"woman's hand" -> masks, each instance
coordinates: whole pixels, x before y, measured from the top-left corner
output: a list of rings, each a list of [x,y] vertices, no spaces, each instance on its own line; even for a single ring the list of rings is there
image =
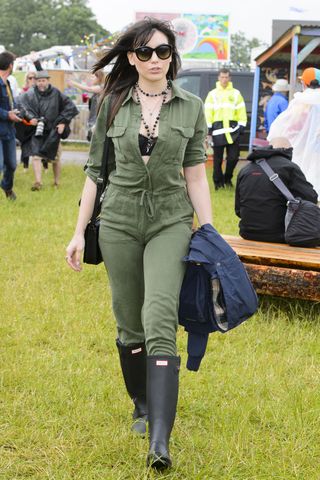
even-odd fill
[[[66,256],[65,258],[68,264],[74,271],[78,271],[79,273],[82,269],[81,262],[82,251],[83,253],[85,243],[83,234],[75,234],[68,246],[66,250]]]
[[[66,256],[65,258],[69,266],[74,270],[79,272],[82,270],[81,263],[81,256],[85,246],[84,233],[92,214],[94,207],[97,189],[96,185],[93,180],[87,177],[82,193],[78,219],[74,235],[66,250]]]

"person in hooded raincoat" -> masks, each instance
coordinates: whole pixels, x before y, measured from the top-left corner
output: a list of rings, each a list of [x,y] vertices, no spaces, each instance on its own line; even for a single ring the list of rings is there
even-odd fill
[[[280,114],[272,124],[267,139],[272,144],[278,137],[285,138],[288,142],[288,146],[292,146],[293,150],[292,161],[299,165],[306,178],[313,186],[320,197],[320,70],[313,68],[306,68],[300,78],[303,83],[304,91],[296,93],[287,110]]]
[[[28,90],[21,98],[21,103],[30,121],[35,127],[34,134],[23,144],[24,156],[32,156],[32,161],[35,178],[35,181],[31,188],[32,191],[38,191],[42,189],[42,170],[41,159],[44,158],[52,163],[54,176],[54,186],[58,186],[61,172],[61,151],[59,148],[61,138],[66,138],[70,132],[69,124],[74,117],[80,113],[72,101],[65,95],[49,83],[50,76],[47,71],[37,71],[36,76],[36,83],[35,87]]]

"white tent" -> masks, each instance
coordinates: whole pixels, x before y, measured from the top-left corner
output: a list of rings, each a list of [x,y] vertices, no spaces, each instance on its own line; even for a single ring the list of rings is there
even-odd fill
[[[33,61],[38,60],[42,63],[41,64],[44,69],[52,69],[73,70],[78,68],[73,54],[73,47],[69,46],[53,46],[53,47],[43,50],[35,52],[16,58],[15,63],[15,69],[26,70],[30,70],[34,69]]]

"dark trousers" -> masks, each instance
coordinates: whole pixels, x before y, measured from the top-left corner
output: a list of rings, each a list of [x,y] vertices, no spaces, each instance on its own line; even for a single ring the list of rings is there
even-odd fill
[[[3,169],[3,177],[0,184],[1,188],[5,191],[9,191],[13,189],[14,174],[16,167],[16,141],[14,135],[11,139],[7,140],[0,139],[0,173]]]
[[[216,187],[222,186],[226,183],[230,183],[232,178],[234,169],[238,161],[239,155],[239,141],[237,140],[232,144],[220,146],[213,146],[214,157],[213,162],[214,162],[213,175],[213,180]],[[223,174],[222,170],[222,166],[224,151],[226,148],[226,164],[225,173]]]
[[[21,152],[20,162],[22,163],[24,168],[27,169],[29,166],[29,156],[22,155],[24,154]]]

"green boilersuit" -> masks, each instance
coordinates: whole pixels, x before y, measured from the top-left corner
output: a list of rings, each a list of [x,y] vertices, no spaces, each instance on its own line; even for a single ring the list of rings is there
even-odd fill
[[[178,324],[178,309],[179,295],[184,273],[184,265],[182,258],[188,252],[193,216],[193,208],[187,194],[185,181],[182,172],[184,167],[194,166],[205,161],[204,141],[207,131],[202,102],[199,98],[181,89],[173,83],[171,100],[161,108],[158,138],[147,164],[143,160],[139,149],[138,138],[140,126],[140,106],[132,99],[132,90],[128,94],[107,133],[112,140],[114,148],[108,161],[115,162],[115,168],[109,178],[110,182],[102,204],[100,233],[99,242],[111,285],[113,309],[116,318],[119,339],[125,345],[146,341],[147,355],[176,355],[176,332]],[[92,141],[86,173],[95,183],[99,175],[106,130],[106,120],[108,104],[107,98],[99,113]]]

